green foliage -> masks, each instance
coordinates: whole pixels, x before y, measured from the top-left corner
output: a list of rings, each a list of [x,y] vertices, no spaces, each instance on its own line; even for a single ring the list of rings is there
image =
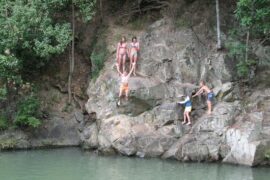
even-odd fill
[[[269,149],[267,150],[266,150],[265,154],[265,158],[269,160],[270,160],[270,149]]]
[[[25,84],[26,77],[31,77],[43,67],[47,65],[52,57],[63,52],[70,43],[72,39],[72,32],[70,22],[70,18],[67,18],[66,13],[67,11],[71,17],[71,8],[74,4],[76,12],[81,11],[76,16],[81,15],[85,22],[91,20],[95,13],[96,0],[33,0],[29,1],[23,0],[14,0],[10,1],[6,0],[0,0],[0,86],[0,101],[10,101],[7,97],[12,99],[12,101],[16,101],[30,92],[33,92],[32,86],[28,87],[27,83]],[[12,121],[15,125],[23,127],[27,126],[34,127],[38,127],[41,123],[38,117],[39,104],[38,100],[35,96],[31,95],[25,97],[18,105],[15,109],[12,105],[12,113],[17,107],[15,119],[8,119],[8,121]],[[5,111],[9,109],[9,107],[4,107]]]
[[[175,22],[175,26],[178,28],[186,27],[190,27],[190,25],[191,25],[189,21],[188,21],[184,18],[179,18],[181,17],[177,18]]]
[[[76,6],[78,6],[81,14],[85,22],[86,22],[90,21],[95,14],[96,0],[74,0]]]
[[[104,39],[101,34],[98,40],[97,44],[95,46],[90,58],[92,63],[92,72],[91,74],[93,79],[97,78],[99,74],[99,72],[103,69],[105,60],[106,60],[108,53],[107,47]]]
[[[229,51],[228,55],[232,58],[236,59],[238,63],[237,63],[236,67],[237,69],[237,73],[239,77],[244,78],[248,76],[250,72],[251,67],[252,67],[256,65],[256,61],[251,59],[249,59],[245,60],[245,57],[246,45],[243,43],[242,42],[230,39],[225,45],[226,47]]]
[[[146,25],[150,21],[148,16],[144,15],[145,16],[141,16],[134,18],[135,19],[128,24],[131,29],[136,30],[142,30]],[[119,40],[121,38],[120,36]]]
[[[17,144],[17,140],[13,138],[9,138],[7,139],[1,139],[0,142],[0,150],[3,149],[11,149]]]
[[[55,16],[68,8],[69,12],[72,2],[79,10],[84,20],[87,21],[91,20],[95,13],[96,0],[53,0],[49,1],[39,0],[32,1],[16,0],[10,1],[4,0],[0,0],[0,37],[1,35],[0,44],[0,78],[8,78],[18,76],[25,72],[31,75],[31,73],[37,71],[48,63],[50,58],[54,55],[62,53],[70,42],[72,38],[72,33],[70,23],[62,20],[57,22],[53,20]]]
[[[249,41],[254,37],[259,38],[269,38],[270,34],[270,0],[238,0],[236,9],[235,13],[236,17],[239,21],[240,25],[237,29],[232,31],[231,35],[232,37],[226,45],[229,50],[229,55],[238,61],[237,68],[238,75],[243,78],[247,77],[256,65],[256,61],[254,59],[250,59],[250,55],[253,55],[249,47]],[[243,37],[243,34],[249,34],[249,36]],[[247,57],[244,56],[247,55]]]
[[[4,55],[0,54],[0,79],[7,81],[8,79],[13,80],[18,79],[20,77],[19,73],[20,67],[18,59],[15,56],[11,55]]]
[[[256,65],[256,61],[254,60],[249,60],[245,61],[241,61],[237,64],[236,68],[237,66],[237,72],[240,77],[247,77],[249,75],[251,67],[255,66]]]
[[[24,71],[30,74],[34,71],[38,71],[39,68],[45,65],[50,57],[56,54],[62,53],[71,40],[71,31],[69,23],[55,23],[52,18],[54,12],[52,12],[52,2],[43,1],[43,0],[30,1],[16,0],[12,1],[0,0],[0,37],[1,35],[0,44],[0,78],[6,82],[9,79],[14,79],[19,78]]]
[[[7,89],[5,87],[1,87],[0,90],[0,100],[5,100],[7,95]]]
[[[270,1],[268,0],[238,0],[237,4],[236,15],[236,16],[239,20],[241,25],[251,30],[256,34],[258,34],[269,35],[270,31]]]
[[[40,102],[39,101],[34,95],[31,95],[26,97],[19,103],[18,108],[17,114],[15,120],[15,125],[25,127],[23,126],[37,128],[41,123],[41,121],[37,118],[39,115]]]
[[[6,117],[4,115],[0,114],[0,130],[4,130],[8,128],[8,121]]]

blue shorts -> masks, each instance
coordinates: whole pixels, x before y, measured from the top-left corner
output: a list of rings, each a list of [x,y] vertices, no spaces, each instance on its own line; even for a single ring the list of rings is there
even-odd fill
[[[209,92],[207,95],[207,100],[212,102],[214,99],[214,93],[213,92]]]

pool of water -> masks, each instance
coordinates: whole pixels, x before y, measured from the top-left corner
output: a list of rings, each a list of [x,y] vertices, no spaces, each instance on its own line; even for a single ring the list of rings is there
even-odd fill
[[[156,159],[150,159],[130,158],[118,156],[105,157],[103,156],[97,156],[96,154],[82,151],[76,148],[70,148],[66,149],[36,150],[26,151],[0,152],[0,180],[270,180],[270,168],[265,167],[255,168],[229,165],[198,163],[182,163],[177,161],[173,161]]]

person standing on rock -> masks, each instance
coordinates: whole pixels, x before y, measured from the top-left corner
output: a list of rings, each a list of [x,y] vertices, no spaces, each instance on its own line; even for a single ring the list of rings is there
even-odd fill
[[[183,113],[184,117],[184,122],[183,120],[182,124],[186,124],[187,122],[187,125],[191,125],[190,113],[192,109],[192,103],[189,96],[186,96],[184,101],[177,102],[180,104],[184,104],[185,108],[184,111],[184,115]]]
[[[118,106],[122,105],[121,104],[121,98],[124,93],[126,100],[128,100],[129,87],[128,84],[130,76],[134,69],[135,65],[135,62],[134,64],[133,62],[132,67],[129,73],[128,74],[125,70],[122,74],[121,72],[118,66],[117,69],[117,70],[121,77],[121,81],[119,95],[119,101],[117,103]]]
[[[117,57],[117,65],[119,68],[120,69],[122,65],[122,72],[126,71],[125,70],[125,65],[127,54],[127,45],[126,38],[127,37],[123,36],[117,46],[116,59]]]
[[[193,97],[197,96],[203,93],[206,93],[207,95],[207,103],[208,109],[207,114],[211,114],[212,110],[212,103],[214,98],[214,94],[212,90],[207,86],[206,85],[204,81],[201,81],[200,84],[200,88],[196,94],[191,97]]]
[[[129,54],[130,62],[130,69],[132,68],[132,64],[135,63],[134,72],[133,70],[133,75],[136,76],[136,66],[138,58],[138,53],[140,49],[139,44],[138,40],[137,42],[137,37],[135,36],[133,37],[132,38],[132,42],[130,44]]]

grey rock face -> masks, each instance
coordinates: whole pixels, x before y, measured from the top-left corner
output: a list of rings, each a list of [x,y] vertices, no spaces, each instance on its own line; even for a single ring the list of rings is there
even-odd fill
[[[108,154],[120,153],[128,156],[135,155],[141,157],[158,157],[176,159],[182,161],[219,161],[249,165],[253,166],[264,161],[262,155],[268,147],[269,133],[270,126],[262,125],[261,117],[268,117],[265,111],[261,114],[249,113],[249,119],[257,119],[256,122],[251,121],[247,123],[240,120],[245,108],[239,100],[239,87],[232,81],[235,74],[233,61],[229,60],[225,53],[208,50],[199,42],[195,34],[189,29],[174,30],[171,26],[171,22],[167,19],[163,19],[156,22],[147,29],[139,34],[139,40],[141,44],[140,60],[138,62],[138,76],[131,77],[129,85],[130,89],[130,97],[128,102],[124,101],[121,107],[116,106],[119,87],[119,77],[116,72],[114,55],[108,58],[105,67],[96,81],[91,81],[87,91],[89,98],[85,108],[89,114],[96,114],[95,131],[92,126],[85,126],[84,130],[83,145],[97,147],[99,151]],[[190,95],[197,87],[195,83],[204,78],[216,95],[214,110],[211,115],[206,115],[206,101],[204,96],[193,99],[192,127],[181,124],[183,108],[176,103],[180,101],[179,95],[186,94]],[[256,106],[262,102],[255,101],[249,108]],[[235,127],[240,121],[242,126],[241,130]]]
[[[226,140],[227,144],[231,147],[229,154],[225,157],[223,161],[226,162],[238,164],[243,164],[251,166],[257,165],[264,160],[265,151],[270,148],[269,143],[270,142],[268,138],[267,139],[263,138],[261,133],[262,129],[263,113],[259,112],[255,112],[250,114],[246,115],[244,122],[237,124],[237,127],[231,128],[226,132]]]
[[[225,135],[228,128],[234,123],[232,119],[238,114],[238,110],[239,106],[238,104],[230,103],[219,103],[214,107],[214,112],[210,115],[204,115],[197,120],[193,126],[188,134],[186,134],[175,143],[168,151],[164,153],[163,158],[173,158],[184,161],[190,160],[193,161],[213,161],[220,160],[221,157],[224,156],[225,151],[225,147],[222,147],[222,145],[226,145],[225,140]]]
[[[54,116],[52,115],[49,119],[44,122],[42,126],[35,130],[31,131],[13,130],[9,130],[4,132],[0,134],[0,149],[26,149],[30,148],[49,147],[72,146],[78,146],[80,143],[80,139],[78,131],[77,133],[78,124],[79,126],[77,119],[75,118],[75,114],[71,114],[68,119],[63,119],[58,116]],[[78,111],[77,114],[78,116]]]

